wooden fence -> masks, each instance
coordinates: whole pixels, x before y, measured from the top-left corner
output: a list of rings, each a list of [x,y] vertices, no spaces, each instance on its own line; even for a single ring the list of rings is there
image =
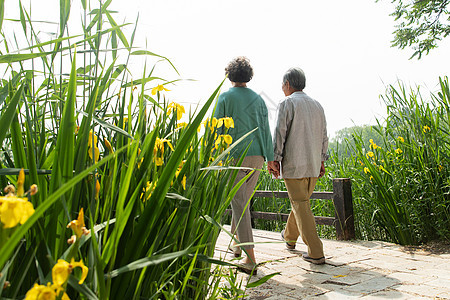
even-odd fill
[[[338,240],[350,240],[355,238],[355,234],[351,182],[349,178],[337,178],[333,180],[333,192],[314,192],[310,199],[314,199],[333,200],[335,211],[335,217],[331,217],[315,216],[316,224],[324,225],[335,226],[336,230],[336,236]],[[251,210],[252,219],[277,220],[287,221],[289,214],[255,211]],[[254,195],[254,197],[263,197],[288,198],[288,194],[287,191],[265,191],[257,190]],[[229,210],[228,213],[232,213]]]

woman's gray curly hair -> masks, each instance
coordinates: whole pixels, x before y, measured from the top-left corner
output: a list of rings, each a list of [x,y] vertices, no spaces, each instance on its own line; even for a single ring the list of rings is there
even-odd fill
[[[231,82],[248,82],[252,79],[253,75],[253,68],[251,67],[249,59],[243,56],[240,56],[235,58],[229,63],[225,69],[225,72]]]

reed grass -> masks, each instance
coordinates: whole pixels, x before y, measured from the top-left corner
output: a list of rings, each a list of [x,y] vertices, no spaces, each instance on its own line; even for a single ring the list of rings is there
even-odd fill
[[[82,1],[82,26],[80,35],[68,35],[68,23],[71,1],[60,1],[59,29],[56,38],[42,41],[27,10],[20,4],[20,21],[29,45],[23,48],[15,48],[3,39],[0,61],[5,73],[0,86],[0,183],[4,186],[12,184],[17,187],[38,185],[38,194],[16,193],[33,204],[34,212],[23,222],[10,229],[0,225],[0,283],[7,288],[0,290],[0,297],[14,299],[28,297],[47,287],[57,296],[73,299],[194,299],[215,298],[230,291],[218,284],[223,274],[222,266],[230,264],[212,259],[216,240],[221,229],[222,216],[236,190],[227,183],[236,176],[236,170],[227,168],[227,145],[216,142],[216,129],[207,117],[222,84],[215,89],[202,107],[186,116],[184,107],[171,101],[168,89],[175,80],[167,80],[154,75],[155,67],[162,60],[178,72],[169,59],[133,45],[135,29],[129,39],[121,29],[138,24],[118,24],[109,10],[110,0],[95,2],[93,9],[90,2]],[[133,77],[129,65],[133,58],[148,56],[141,77]],[[78,268],[66,267],[65,272],[71,275],[57,286],[58,276],[53,273],[61,265],[60,260],[71,262]],[[79,268],[83,266],[88,268],[87,277],[80,280]],[[18,179],[19,169],[24,169],[26,174],[24,184]],[[237,299],[242,293],[241,289],[230,294]],[[153,66],[147,67],[152,57],[157,59]],[[4,12],[3,0],[0,4],[0,17]],[[2,224],[7,215],[1,212]],[[187,122],[180,122],[183,113]]]

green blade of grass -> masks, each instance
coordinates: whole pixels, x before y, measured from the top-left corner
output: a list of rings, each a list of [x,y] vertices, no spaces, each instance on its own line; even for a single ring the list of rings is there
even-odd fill
[[[8,54],[0,55],[0,63],[4,63],[9,64],[15,62],[19,62],[31,59],[45,56],[53,54],[55,52],[38,52],[38,53],[18,54]]]
[[[14,94],[6,109],[2,114],[0,117],[0,144],[1,146],[8,130],[10,127],[15,115],[16,115],[16,109],[24,89],[24,84],[22,84],[19,88]]]
[[[110,278],[114,278],[123,273],[135,270],[154,265],[157,265],[167,261],[171,261],[180,257],[185,256],[195,251],[195,248],[188,248],[181,251],[171,253],[156,255],[149,257],[143,258],[135,261],[124,266],[112,271],[105,275],[105,277]]]
[[[1,31],[4,18],[4,6],[5,0],[0,0],[0,31]]]

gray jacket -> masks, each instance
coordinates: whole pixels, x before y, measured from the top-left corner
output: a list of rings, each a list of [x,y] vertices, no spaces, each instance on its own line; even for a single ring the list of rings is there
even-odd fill
[[[282,178],[293,178],[318,177],[320,170],[321,162],[327,160],[327,155],[328,139],[324,111],[320,103],[313,99],[303,92],[295,92],[282,100],[278,106],[278,116],[276,128],[273,136],[274,154],[274,160],[281,162]]]

